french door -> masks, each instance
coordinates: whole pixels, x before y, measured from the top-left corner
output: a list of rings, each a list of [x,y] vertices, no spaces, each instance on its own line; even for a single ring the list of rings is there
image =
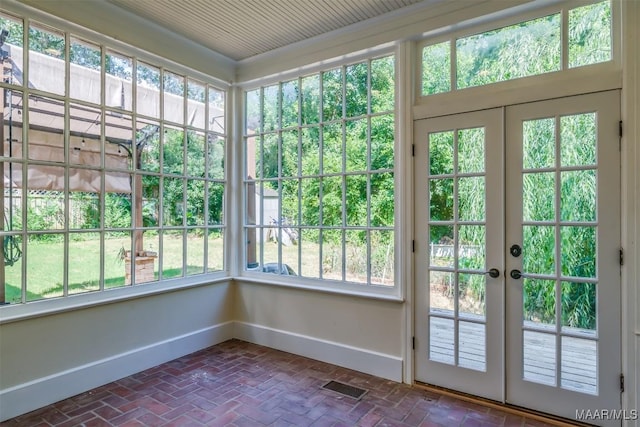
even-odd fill
[[[620,409],[620,216],[619,91],[611,91],[415,121],[414,130],[415,139],[416,311],[416,380],[573,419],[578,409]]]

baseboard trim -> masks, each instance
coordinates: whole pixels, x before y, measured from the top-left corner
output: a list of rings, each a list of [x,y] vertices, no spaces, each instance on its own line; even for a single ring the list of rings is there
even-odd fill
[[[307,357],[398,382],[402,382],[402,369],[403,365],[402,358],[334,342],[254,324],[242,322],[235,322],[234,336],[238,339]]]
[[[230,321],[216,325],[156,343],[100,360],[46,377],[6,389],[0,391],[0,421],[4,421],[50,404],[73,396],[119,379],[233,338],[234,330],[234,322]]]

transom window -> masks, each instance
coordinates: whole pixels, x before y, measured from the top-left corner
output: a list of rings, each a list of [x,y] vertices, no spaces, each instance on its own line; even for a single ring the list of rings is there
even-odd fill
[[[287,81],[246,91],[245,148],[245,201],[244,228],[246,237],[245,268],[249,272],[272,273],[370,285],[394,286],[394,212],[395,56],[385,56],[326,70]]]
[[[607,0],[523,22],[510,26],[425,46],[421,51],[422,75],[421,95],[425,96],[536,75],[610,61],[612,57],[612,36],[611,3]],[[564,25],[567,36],[563,36]],[[568,17],[563,22],[563,14]]]
[[[169,69],[129,54],[126,48],[105,45],[39,23],[0,14],[0,30],[7,32],[1,48],[3,77],[0,87],[3,103],[0,168],[3,172],[0,238],[3,254],[0,264],[2,288],[0,302],[20,303],[179,278],[188,281],[203,280],[196,277],[225,269],[223,258],[224,231],[223,202],[225,196],[226,92],[204,76]]]

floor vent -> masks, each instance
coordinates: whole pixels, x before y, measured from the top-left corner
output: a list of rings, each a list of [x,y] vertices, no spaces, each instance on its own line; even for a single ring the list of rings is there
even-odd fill
[[[332,380],[326,384],[321,388],[323,388],[334,391],[339,393],[356,399],[360,399],[366,392],[366,390],[335,381]]]

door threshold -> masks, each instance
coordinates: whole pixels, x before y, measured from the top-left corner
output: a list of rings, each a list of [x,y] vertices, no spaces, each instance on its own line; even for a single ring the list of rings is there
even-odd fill
[[[492,409],[496,409],[508,413],[533,419],[550,425],[559,426],[576,426],[591,427],[592,425],[536,411],[532,409],[517,406],[488,399],[454,390],[442,387],[414,381],[413,386],[424,390],[438,393],[446,396],[453,397],[460,400],[485,406]]]

